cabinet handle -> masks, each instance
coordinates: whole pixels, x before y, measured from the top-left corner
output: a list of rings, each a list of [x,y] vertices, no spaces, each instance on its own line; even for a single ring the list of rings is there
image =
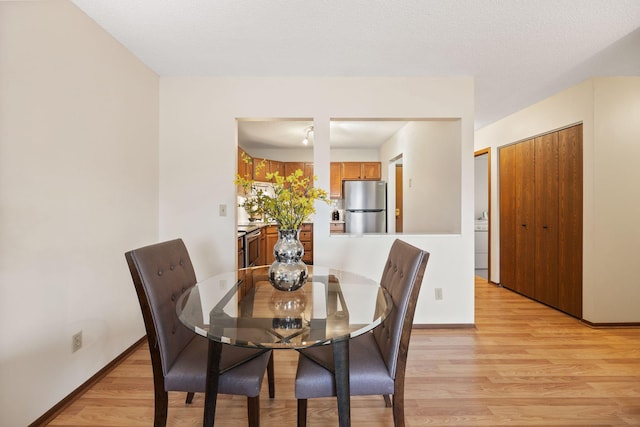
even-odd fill
[[[544,224],[543,229],[548,229],[549,228],[546,224],[545,226]]]
[[[527,224],[521,224],[522,227],[525,228],[527,227]]]

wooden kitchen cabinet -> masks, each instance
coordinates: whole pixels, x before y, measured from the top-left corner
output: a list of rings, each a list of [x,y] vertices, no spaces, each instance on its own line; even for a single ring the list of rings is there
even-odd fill
[[[341,179],[344,180],[381,180],[381,162],[342,162]]]
[[[305,162],[303,168],[303,177],[308,178],[312,181],[313,181],[314,177],[314,163],[312,162]]]
[[[338,199],[342,198],[342,163],[338,162],[330,162],[330,190],[329,195],[331,199]]]
[[[314,172],[314,162],[284,162],[275,160],[260,158],[252,158],[252,162],[247,164],[242,161],[242,153],[251,158],[248,154],[239,148],[238,151],[238,173],[243,176],[247,175],[257,181],[264,182],[268,182],[265,174],[278,172],[280,176],[287,176],[299,169],[303,171],[303,176],[313,180]],[[264,166],[258,170],[258,166],[262,161],[266,162]]]
[[[285,172],[285,167],[284,169],[285,164],[284,162],[272,160],[268,161],[269,168],[268,168],[270,173],[274,173],[278,172],[279,176],[283,176]]]
[[[313,223],[304,223],[301,228],[300,233],[300,240],[304,248],[304,252],[302,260],[304,263],[311,265],[313,264]]]
[[[543,135],[500,149],[500,281],[502,285],[579,318],[582,312],[582,124]]]
[[[285,162],[284,165],[284,176],[288,176],[293,173],[297,170],[299,169],[303,171],[304,171],[304,162]]]
[[[273,250],[274,246],[278,239],[278,227],[275,225],[270,225],[265,227],[266,231],[265,236],[265,264],[268,265],[272,264],[275,260]]]
[[[341,175],[343,180],[357,180],[361,179],[362,172],[361,167],[361,162],[343,162],[341,168]]]
[[[237,239],[237,268],[239,269],[244,267],[244,255],[243,240],[242,236]]]
[[[262,228],[259,243],[259,254],[258,258],[256,262],[256,265],[263,265],[267,264],[267,246],[266,241],[267,231],[267,227],[263,227],[265,228]]]
[[[251,156],[238,146],[237,161],[237,175],[241,176],[250,181],[253,177],[253,167],[252,160]],[[244,189],[241,185],[237,185],[236,190],[238,194],[244,194]],[[249,160],[248,162],[245,162],[245,158]]]
[[[237,166],[237,174],[248,179],[251,179],[253,175],[253,166],[251,160],[251,156],[247,154],[244,150],[238,147]],[[250,160],[248,163],[244,161],[244,158],[249,158]]]
[[[271,182],[266,177],[267,173],[273,173],[278,172],[282,176],[284,172],[284,162],[256,157],[257,158],[253,158],[253,180],[261,182]],[[263,161],[265,162],[264,166],[260,168],[260,166]]]
[[[252,164],[253,162],[253,170],[252,168],[253,176],[253,180],[261,182],[267,182],[266,175],[269,171],[269,161],[268,159],[253,157]],[[266,163],[262,166],[263,161]]]
[[[343,223],[330,223],[330,233],[344,233],[345,231],[345,224]]]
[[[381,162],[363,162],[361,166],[362,174],[362,179],[369,180],[381,180]]]
[[[284,162],[284,176],[288,176],[293,173],[298,169],[303,172],[303,178],[308,178],[312,181],[314,174],[314,166],[313,162]]]

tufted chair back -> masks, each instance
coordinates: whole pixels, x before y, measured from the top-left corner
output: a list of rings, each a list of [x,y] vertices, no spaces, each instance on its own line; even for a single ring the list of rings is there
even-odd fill
[[[161,377],[165,377],[178,355],[195,336],[192,332],[182,325],[176,314],[176,301],[183,292],[196,284],[196,276],[187,250],[181,238],[148,246],[128,252],[125,255],[130,270],[141,307],[152,359],[154,374],[161,369]]]
[[[395,378],[398,374],[403,378],[414,315],[418,297],[427,263],[430,254],[396,238],[391,248],[382,275],[381,284],[389,293],[393,301],[394,306],[391,312],[382,324],[373,331],[377,343],[389,371],[391,378]]]

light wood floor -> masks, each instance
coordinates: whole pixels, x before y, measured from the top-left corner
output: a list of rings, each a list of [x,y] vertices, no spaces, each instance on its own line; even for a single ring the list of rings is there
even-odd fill
[[[476,329],[459,329],[413,330],[406,382],[406,413],[408,426],[640,426],[640,329],[593,329],[570,317],[478,278],[476,282]],[[153,417],[152,375],[147,348],[145,344],[48,425],[55,426],[151,426]],[[261,426],[266,427],[296,426],[296,407],[293,386],[297,356],[295,351],[276,351],[276,399],[269,400],[264,386],[261,401]],[[352,422],[354,426],[393,426],[392,416],[381,397],[353,397],[352,402]],[[192,406],[184,405],[184,393],[170,393],[169,426],[198,426],[202,423],[203,395],[197,395]],[[219,396],[216,426],[246,426],[246,399],[241,397]],[[309,427],[337,426],[337,416],[335,399],[309,400]]]

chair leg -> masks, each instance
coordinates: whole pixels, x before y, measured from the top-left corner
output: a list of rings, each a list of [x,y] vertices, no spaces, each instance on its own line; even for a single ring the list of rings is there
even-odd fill
[[[166,427],[168,410],[168,392],[160,392],[157,390],[155,391],[154,414],[154,427]]]
[[[185,404],[191,404],[193,400],[195,392],[188,392],[186,397]]]
[[[391,407],[393,406],[392,404],[391,397],[392,396],[384,394],[383,396],[385,403],[385,407]]]
[[[297,419],[297,426],[300,427],[306,427],[307,421],[307,403],[308,403],[307,399],[298,399],[298,407],[297,412],[298,410]]]
[[[403,390],[397,390],[393,396],[393,409],[394,427],[405,427],[404,406],[404,395]]]
[[[269,393],[269,397],[273,399],[275,396],[275,385],[274,362],[274,352],[272,351],[269,359],[267,369],[268,383]]]
[[[259,427],[260,421],[260,414],[259,395],[254,397],[247,397],[248,419],[249,423],[249,427]]]

